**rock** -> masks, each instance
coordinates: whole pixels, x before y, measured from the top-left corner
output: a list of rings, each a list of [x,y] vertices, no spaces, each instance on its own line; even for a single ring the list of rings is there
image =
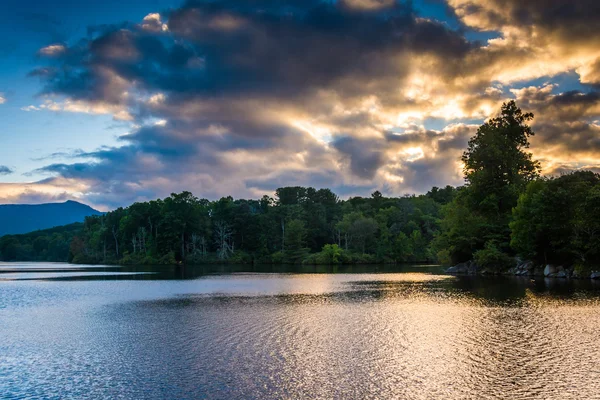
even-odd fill
[[[567,273],[563,270],[555,274],[555,277],[560,278],[567,278]]]
[[[533,262],[529,261],[521,261],[518,265],[508,271],[508,274],[512,275],[521,276],[527,276],[532,275],[533,269],[534,271],[534,266]]]
[[[543,274],[545,275],[543,276],[549,277],[557,273],[558,272],[556,267],[552,265],[548,264],[544,269]]]
[[[595,271],[591,273],[590,278],[595,280],[596,279],[600,279],[600,272],[596,271]]]
[[[514,258],[517,265],[517,266],[524,263],[524,262],[521,258],[517,256],[517,257]]]
[[[446,270],[446,273],[462,275],[474,275],[477,273],[478,267],[475,263],[471,262],[466,262],[464,263],[460,263],[454,266],[450,267]]]

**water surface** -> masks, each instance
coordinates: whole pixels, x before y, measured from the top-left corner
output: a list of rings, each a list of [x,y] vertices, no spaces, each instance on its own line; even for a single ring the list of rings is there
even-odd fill
[[[64,264],[0,264],[0,398],[217,398],[264,398],[539,399],[600,399],[600,286],[590,281],[569,281],[520,278],[477,278],[445,276],[436,266],[322,267],[234,266],[177,268],[72,266]]]

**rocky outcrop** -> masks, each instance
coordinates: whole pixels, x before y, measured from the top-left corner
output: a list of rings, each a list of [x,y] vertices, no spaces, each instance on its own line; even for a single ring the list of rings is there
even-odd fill
[[[562,266],[556,266],[549,264],[545,266],[544,271],[544,277],[555,278],[569,278],[573,275],[573,270],[569,268],[566,268]]]
[[[535,274],[535,267],[532,261],[522,261],[518,258],[516,261],[516,266],[507,271],[508,275],[525,276],[531,276]]]
[[[557,272],[558,272],[556,267],[553,265],[548,264],[548,265],[545,266],[544,271],[544,275],[545,277],[549,277]]]
[[[591,273],[584,273],[577,271],[572,267],[557,266],[552,264],[542,265],[536,265],[531,261],[515,258],[515,266],[501,274],[515,276],[555,278],[564,279],[574,278],[579,279],[589,279],[600,280],[600,271],[595,271]],[[472,261],[461,263],[447,269],[446,272],[455,275],[497,275],[498,271],[489,270],[481,268]]]
[[[446,273],[457,275],[477,275],[479,271],[478,267],[472,260],[467,262],[458,264],[454,266],[450,267],[446,270]]]

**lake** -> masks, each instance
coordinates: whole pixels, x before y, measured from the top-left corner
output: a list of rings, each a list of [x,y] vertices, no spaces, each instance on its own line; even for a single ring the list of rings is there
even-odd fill
[[[327,267],[229,266],[193,267],[94,267],[44,263],[0,263],[0,398],[189,399],[285,398],[338,399],[396,398],[403,399],[600,399],[600,282],[510,278],[458,277],[444,275],[438,266]]]

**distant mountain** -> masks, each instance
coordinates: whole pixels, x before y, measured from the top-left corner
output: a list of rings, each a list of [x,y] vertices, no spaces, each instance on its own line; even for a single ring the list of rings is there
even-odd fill
[[[36,230],[45,229],[77,222],[83,222],[86,216],[97,215],[101,215],[102,213],[86,205],[73,201],[67,201],[63,203],[51,203],[35,205],[20,205],[16,204],[0,205],[0,236],[8,234],[18,234],[31,232]]]

